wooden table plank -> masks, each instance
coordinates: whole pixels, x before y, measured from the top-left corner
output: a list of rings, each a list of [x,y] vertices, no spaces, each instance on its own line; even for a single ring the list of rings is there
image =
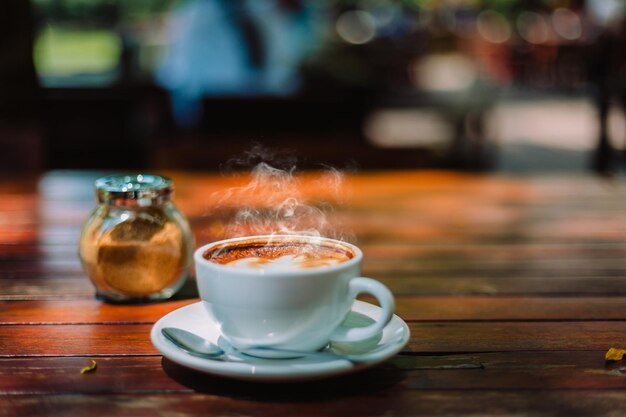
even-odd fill
[[[152,325],[140,324],[112,325],[87,324],[83,325],[16,325],[0,326],[0,357],[25,356],[67,356],[88,355],[92,356],[127,355],[154,355],[158,353],[150,341],[149,335]]]
[[[407,321],[553,321],[557,320],[590,321],[626,320],[626,297],[534,297],[522,296],[518,297],[452,296],[407,296],[396,298],[396,314]],[[84,299],[13,301],[0,301],[0,325],[26,324],[72,324],[153,323],[166,314],[178,308],[199,301],[198,298],[141,305],[113,305],[91,298]],[[363,297],[365,301],[374,302],[371,298]]]
[[[540,259],[513,261],[499,261],[457,257],[453,259],[446,258],[414,259],[403,258],[399,259],[366,259],[363,264],[363,270],[372,274],[403,274],[426,275],[439,274],[445,276],[465,275],[520,276],[535,276],[539,275],[550,276],[557,275],[564,276],[617,275],[621,274],[626,276],[626,259],[619,257],[612,259],[589,259],[571,258]],[[29,260],[0,260],[0,276],[6,277],[10,274],[15,275],[23,274],[28,275],[47,273],[53,273],[69,275],[79,275],[84,274],[79,258],[76,256],[72,258],[48,258],[37,261]]]
[[[112,323],[128,324],[153,323],[166,314],[174,310],[200,300],[194,299],[179,301],[170,301],[140,305],[118,305],[105,303],[95,299],[85,299],[85,300],[0,302],[0,325],[19,324],[87,324]]]
[[[376,278],[389,287],[396,296],[449,294],[458,295],[482,295],[502,296],[519,295],[552,296],[608,296],[622,296],[626,294],[625,282],[623,277],[605,276],[532,276],[522,277],[510,276],[506,277],[498,276],[466,276],[449,277],[433,275],[425,276],[403,275],[390,277],[372,274],[371,276]]]
[[[397,415],[462,416],[474,416],[481,415],[513,417],[538,416],[588,416],[611,417],[626,413],[626,393],[621,390],[596,391],[512,392],[498,390],[468,391],[431,391],[418,394],[394,387],[388,389],[370,390],[362,387],[347,394],[342,391],[336,393],[324,391],[311,392],[307,391],[278,389],[253,391],[239,386],[232,386],[231,392],[223,392],[223,396],[211,393],[179,394],[93,395],[71,395],[49,396],[45,395],[23,396],[12,396],[0,398],[0,407],[6,417],[51,415],[130,416],[173,415],[192,415],[269,417],[288,416],[317,417],[321,414],[329,417]]]
[[[82,299],[93,298],[95,295],[95,289],[86,276],[68,278],[55,274],[49,275],[45,275],[39,278],[26,278],[22,277],[4,280],[0,279],[0,300],[55,300]]]
[[[412,337],[405,351],[417,353],[450,352],[482,352],[499,351],[504,352],[566,350],[606,350],[610,347],[622,345],[626,331],[626,321],[540,322],[503,322],[408,322]],[[0,325],[0,357],[24,356],[147,355],[158,354],[149,339],[151,324],[129,324],[125,325],[103,324],[85,324],[81,325]]]
[[[344,219],[328,220],[336,232],[331,235],[350,236],[357,235],[359,243],[365,244],[389,241],[411,243],[439,241],[457,245],[462,243],[497,244],[520,243],[557,244],[566,243],[574,239],[583,244],[601,244],[606,242],[619,243],[623,242],[623,236],[616,226],[626,222],[626,215],[615,218],[607,218],[601,214],[602,219],[595,221],[574,218],[558,222],[554,220],[546,220],[546,224],[536,221],[521,221],[517,224],[499,223],[487,227],[481,224],[473,225],[450,225],[441,220],[437,222],[424,220],[418,222],[408,213],[404,219],[391,210],[389,216],[378,222],[371,221],[370,216],[365,216],[359,220],[352,218],[349,222]],[[1,243],[20,242],[26,244],[42,243],[48,245],[69,245],[76,244],[80,229],[80,223],[61,226],[52,224],[34,225],[27,227],[5,227],[0,230]],[[205,224],[195,227],[197,240],[200,245],[224,237],[210,229],[211,217],[203,220]],[[228,221],[221,221],[220,231]]]
[[[381,389],[396,384],[399,389],[414,390],[422,392],[429,390],[455,390],[471,388],[477,390],[523,390],[540,391],[602,389],[626,389],[626,374],[621,363],[605,363],[603,351],[586,351],[580,352],[558,351],[554,352],[479,353],[470,355],[457,355],[417,356],[399,355],[381,365],[357,374],[297,384],[295,389],[315,390],[322,386],[345,392],[345,386],[355,385]],[[226,387],[237,388],[237,381],[198,372],[185,368],[159,356],[132,356],[128,357],[97,357],[97,370],[88,374],[81,374],[80,369],[91,364],[91,357],[57,357],[0,359],[0,395],[53,394],[72,394],[83,393],[106,394],[129,394],[153,392],[211,392],[226,393]],[[247,384],[253,390],[275,390],[275,384]],[[276,384],[282,388],[286,384]]]
[[[623,344],[626,325],[626,321],[608,322],[572,322],[568,321],[548,322],[503,322],[473,322],[409,323],[412,336],[406,350],[416,352],[485,352],[498,351],[503,352],[565,350],[603,350]]]
[[[592,276],[588,277],[526,277],[522,278],[512,277],[485,277],[461,276],[457,277],[423,276],[418,277],[402,275],[393,277],[377,276],[375,277],[389,287],[397,297],[421,295],[460,295],[521,296],[539,296],[594,297],[598,296],[617,297],[626,295],[626,288],[623,277]],[[20,276],[4,280],[0,279],[0,300],[51,300],[90,299],[94,297],[95,290],[85,275],[68,276],[52,273],[41,275],[37,278]]]
[[[408,296],[396,298],[396,313],[406,321],[461,321],[465,320],[484,321],[491,321],[496,320],[503,321],[524,320],[529,321],[582,320],[626,320],[626,297],[530,297],[526,296],[512,297],[500,296],[496,297],[474,296],[433,296],[429,297]]]
[[[519,243],[511,242],[504,244],[494,244],[473,242],[470,246],[466,243],[425,242],[421,241],[403,242],[357,242],[368,260],[384,261],[405,260],[422,260],[427,261],[448,259],[453,261],[464,260],[484,261],[494,263],[502,263],[514,261],[535,260],[543,263],[553,259],[563,260],[570,259],[605,260],[620,260],[626,258],[626,241],[621,240],[615,242],[609,241],[605,242],[589,243],[575,241],[571,242],[549,243]],[[31,262],[38,261],[42,258],[57,261],[78,260],[77,245],[73,244],[4,243],[0,245],[0,260],[13,261],[17,260]]]

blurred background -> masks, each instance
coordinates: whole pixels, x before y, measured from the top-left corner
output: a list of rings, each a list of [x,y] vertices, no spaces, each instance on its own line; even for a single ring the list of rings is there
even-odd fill
[[[219,169],[228,159],[245,155],[256,144],[298,159],[298,167],[328,164],[338,167],[369,168],[433,167],[511,172],[590,171],[607,174],[623,171],[626,149],[626,6],[625,0],[253,0],[3,0],[0,4],[0,173],[54,169]]]

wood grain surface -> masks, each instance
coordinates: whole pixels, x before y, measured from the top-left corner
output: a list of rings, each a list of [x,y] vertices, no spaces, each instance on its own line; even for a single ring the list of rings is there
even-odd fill
[[[81,225],[95,205],[92,186],[96,173],[51,172],[36,178],[0,178],[0,416],[111,416],[185,415],[246,416],[375,416],[392,415],[613,416],[626,414],[626,362],[604,362],[606,349],[626,346],[626,186],[619,178],[609,181],[586,176],[513,177],[421,171],[345,173],[309,172],[292,177],[284,195],[294,192],[300,206],[324,215],[322,233],[354,242],[364,250],[363,275],[379,279],[395,293],[397,304],[396,313],[408,323],[413,336],[401,353],[378,367],[355,374],[305,383],[263,384],[237,381],[199,373],[162,358],[148,339],[151,327],[162,315],[198,300],[193,278],[172,301],[140,305],[114,305],[95,300],[93,287],[83,271],[76,250]],[[232,222],[239,208],[252,207],[260,213],[274,210],[265,194],[250,186],[256,179],[242,172],[226,175],[168,172],[176,184],[175,202],[190,220],[197,246],[244,230]],[[302,218],[297,227],[319,224],[319,219]],[[79,372],[94,359],[98,365],[94,373]]]

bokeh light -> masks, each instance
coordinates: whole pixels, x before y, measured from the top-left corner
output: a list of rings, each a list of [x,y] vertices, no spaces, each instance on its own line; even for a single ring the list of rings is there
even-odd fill
[[[485,39],[490,42],[499,44],[507,42],[511,36],[511,30],[510,25],[504,15],[494,10],[485,10],[478,15],[477,22],[477,28],[480,35]]]
[[[372,15],[368,12],[360,10],[351,10],[341,14],[337,20],[336,27],[337,32],[342,39],[347,42],[353,44],[364,44],[372,40],[376,34],[376,23]]]
[[[414,61],[410,69],[413,82],[422,89],[428,91],[451,92],[464,90],[470,88],[476,81],[478,75],[476,66],[470,58],[464,55],[457,53],[449,53],[445,54],[434,54]]]
[[[520,14],[516,22],[518,31],[522,39],[532,44],[542,44],[548,41],[550,34],[550,28],[548,23],[543,16],[535,12],[525,11]]]
[[[552,23],[556,33],[564,39],[569,40],[575,40],[580,38],[583,33],[582,23],[580,18],[576,13],[569,9],[563,8],[557,8],[552,15]]]

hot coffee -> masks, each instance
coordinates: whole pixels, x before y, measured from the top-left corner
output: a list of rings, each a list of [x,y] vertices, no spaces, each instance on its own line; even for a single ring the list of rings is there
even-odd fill
[[[360,342],[379,335],[393,315],[394,305],[393,295],[383,284],[375,280],[360,276],[362,253],[359,248],[348,243],[326,238],[303,236],[277,235],[235,238],[209,244],[198,248],[194,254],[198,291],[205,307],[211,316],[218,324],[222,336],[234,346],[243,349],[251,346],[316,351],[330,342]],[[352,307],[355,298],[360,292],[375,296],[383,311],[373,324],[360,328],[340,326]]]
[[[353,258],[354,254],[347,246],[335,244],[331,241],[322,241],[318,243],[310,239],[286,238],[279,238],[249,239],[215,246],[203,253],[203,258],[215,263],[240,268],[283,270],[304,269],[337,264]]]

